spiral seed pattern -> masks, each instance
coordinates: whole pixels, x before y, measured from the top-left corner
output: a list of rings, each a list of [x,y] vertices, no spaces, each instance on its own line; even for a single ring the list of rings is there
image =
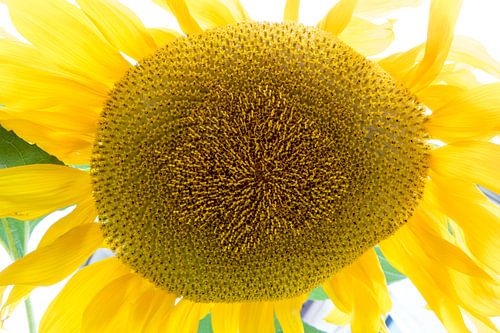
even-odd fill
[[[157,286],[191,300],[205,302],[232,302],[282,299],[306,292],[352,262],[365,251],[393,233],[408,220],[421,197],[428,166],[425,139],[423,107],[410,93],[381,69],[326,32],[294,24],[240,23],[181,38],[167,45],[132,68],[110,93],[101,118],[92,159],[94,194],[104,234],[120,259]]]

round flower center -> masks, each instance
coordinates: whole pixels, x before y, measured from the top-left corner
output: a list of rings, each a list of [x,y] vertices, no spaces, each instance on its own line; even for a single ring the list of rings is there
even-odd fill
[[[365,251],[393,233],[409,219],[422,194],[427,167],[423,108],[411,94],[381,69],[329,34],[313,28],[290,24],[241,23],[178,39],[162,48],[130,70],[111,92],[103,112],[93,153],[92,170],[95,197],[103,231],[111,247],[120,259],[157,286],[192,300],[204,302],[233,302],[283,299],[306,292],[351,263]]]

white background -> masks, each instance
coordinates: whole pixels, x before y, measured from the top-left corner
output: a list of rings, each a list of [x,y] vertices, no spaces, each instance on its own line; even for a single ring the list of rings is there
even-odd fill
[[[462,11],[455,30],[456,34],[471,36],[482,42],[493,57],[500,60],[500,0],[464,0]],[[394,284],[390,287],[393,298],[394,308],[391,314],[399,327],[401,333],[434,332],[444,332],[433,315],[425,307],[425,302],[420,298],[418,293],[408,281]],[[407,49],[424,41],[426,36],[428,1],[423,1],[423,5],[418,8],[406,8],[389,14],[386,18],[394,18],[398,20],[395,26],[396,41],[385,54]],[[162,26],[177,27],[175,21],[150,2],[142,0],[123,0],[123,2],[135,11],[143,20],[148,27]],[[280,21],[282,16],[284,0],[240,0],[254,20]],[[335,2],[327,0],[303,0],[301,6],[300,21],[306,24],[314,25]],[[47,306],[63,285],[64,281],[54,286],[39,288],[31,295],[37,320],[39,320]],[[25,318],[24,306],[20,305],[13,315],[5,322],[5,329],[10,332],[21,333],[28,331]],[[42,235],[51,223],[61,216],[65,212],[57,212],[43,221],[36,229],[30,243],[30,249],[35,248]],[[4,5],[0,5],[0,27],[13,34],[17,34],[12,26],[8,17],[8,13]],[[330,305],[326,304],[315,308],[315,316],[313,312],[304,319],[310,322],[317,322],[318,318],[325,314]],[[4,251],[0,249],[0,268],[7,266],[11,261]],[[324,324],[321,328],[333,331],[333,328]]]

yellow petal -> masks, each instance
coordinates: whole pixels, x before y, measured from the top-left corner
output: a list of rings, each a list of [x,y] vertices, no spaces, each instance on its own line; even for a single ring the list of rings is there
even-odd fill
[[[7,4],[12,21],[18,31],[47,57],[51,59],[62,67],[80,75],[93,78],[100,82],[106,83],[111,88],[113,83],[120,79],[129,66],[119,52],[103,39],[87,17],[75,6],[63,0],[32,1],[28,0],[2,0]]]
[[[240,317],[240,333],[253,333],[257,332],[262,333],[275,333],[274,320],[274,313],[273,304],[270,302],[249,302],[241,304]]]
[[[378,64],[382,67],[388,72],[396,79],[402,81],[405,77],[410,71],[421,57],[424,51],[425,44],[421,44],[409,50],[404,52],[396,53],[385,58],[379,60]]]
[[[370,56],[382,52],[391,44],[394,39],[393,26],[394,21],[390,21],[380,24],[375,24],[363,19],[355,17],[353,17],[345,29],[338,37],[357,51],[365,56]]]
[[[437,265],[431,265],[419,248],[407,227],[403,227],[398,232],[388,239],[380,243],[379,245],[385,256],[395,268],[410,278],[414,284],[428,303],[429,307],[433,310],[446,328],[451,332],[469,332],[465,325],[459,308],[457,304],[449,299],[443,290],[452,288],[452,286],[446,284],[446,273],[443,272],[443,268]],[[435,276],[443,277],[440,284],[436,284],[430,272]]]
[[[283,20],[286,22],[297,22],[298,20],[299,14],[300,0],[287,0],[285,5],[284,14]]]
[[[38,246],[39,247],[43,247],[51,243],[56,239],[65,233],[78,226],[88,223],[94,222],[97,216],[97,212],[95,207],[91,193],[88,193],[89,197],[81,202],[77,204],[73,211],[53,224],[45,233]]]
[[[240,310],[241,304],[237,303],[215,303],[211,313],[212,326],[214,333],[238,333],[239,326],[240,322]]]
[[[390,309],[391,303],[384,274],[381,267],[374,249],[370,249],[353,263],[346,273],[352,276],[352,305],[353,303],[351,328],[354,333],[370,332],[377,333],[380,331],[383,317]]]
[[[437,173],[444,177],[456,178],[478,184],[495,192],[500,194],[500,177],[499,173],[500,159],[500,146],[489,142],[473,141],[466,141],[464,142],[458,142],[433,150],[430,161],[430,167]]]
[[[376,333],[380,332],[380,327],[382,323],[382,313],[380,312],[373,294],[365,283],[360,283],[360,281],[354,280],[353,283],[353,294],[354,304],[351,322],[351,331],[354,333]]]
[[[426,228],[426,225],[434,222],[429,221],[425,223],[421,220],[428,218],[424,215],[417,212],[408,224],[408,228],[413,232],[421,247],[429,258],[441,263],[445,266],[471,276],[477,276],[491,281],[491,277],[483,270],[464,252],[458,247],[444,239]]]
[[[373,298],[378,306],[380,312],[379,316],[389,311],[391,307],[391,302],[388,291],[385,276],[379,262],[378,258],[374,249],[370,249],[354,262],[350,268],[350,273],[355,280],[365,285],[367,290],[373,295]]]
[[[155,306],[153,310],[145,320],[143,329],[135,332],[150,332],[154,333],[159,332],[164,329],[165,325],[165,319],[172,310],[177,297],[175,295],[162,292],[160,294],[156,289],[155,295],[155,299],[150,302]]]
[[[152,53],[156,50],[157,46],[153,39],[139,18],[129,9],[116,0],[78,0],[77,2],[86,15],[90,18],[95,25],[108,41],[117,49],[122,51],[133,58],[139,60]]]
[[[203,30],[235,23],[247,20],[246,13],[240,11],[244,9],[237,0],[187,0],[186,3],[190,12],[199,24]]]
[[[69,206],[84,199],[90,192],[90,178],[88,173],[80,170],[64,166],[44,164],[36,164],[32,165],[8,168],[0,170],[0,187],[2,190],[0,193],[0,216],[8,216],[24,220],[33,219],[47,214],[61,208]]]
[[[77,107],[70,107],[59,105],[43,110],[39,108],[35,110],[30,109],[26,110],[14,110],[10,111],[11,108],[3,108],[7,111],[0,111],[0,122],[10,119],[14,119],[25,120],[35,122],[42,127],[48,127],[52,128],[56,131],[71,133],[74,135],[81,135],[82,138],[87,137],[89,141],[93,141],[96,130],[98,118],[98,113],[90,110]]]
[[[387,15],[387,12],[405,7],[415,7],[421,4],[422,0],[359,0],[356,8],[356,12],[361,14],[373,16],[382,16]]]
[[[198,303],[182,299],[176,306],[175,306],[166,319],[164,326],[164,331],[167,332],[192,333],[196,333],[198,331],[199,321],[207,315],[214,304],[206,303]]]
[[[418,96],[421,101],[428,107],[433,110],[438,110],[452,103],[455,99],[466,91],[466,88],[456,86],[441,84],[436,85],[432,85],[419,91]]]
[[[300,313],[302,306],[307,299],[307,294],[281,301],[274,302],[274,307],[276,315],[282,329],[283,333],[303,333],[304,331],[303,324],[301,318]]]
[[[160,1],[165,2],[170,10],[176,18],[183,32],[187,34],[195,33],[199,33],[203,31],[199,24],[192,15],[188,8],[187,3],[186,5],[186,0],[160,0]]]
[[[40,333],[66,332],[79,332],[81,327],[83,313],[89,303],[102,289],[106,285],[111,281],[130,272],[131,271],[116,258],[108,258],[96,263],[89,265],[78,272],[72,277],[50,305],[41,320],[40,325]]]
[[[131,304],[130,317],[123,321],[127,323],[127,330],[132,333],[139,332],[157,332],[165,325],[162,321],[160,325],[152,326],[148,326],[152,323],[152,319],[155,315],[160,314],[164,316],[174,305],[176,297],[175,295],[166,293],[165,291],[155,287],[154,285],[143,279],[143,283],[147,284],[145,291],[141,294],[137,296],[137,300]]]
[[[457,67],[455,63],[451,63],[443,66],[441,73],[436,77],[435,82],[440,83],[444,83],[448,85],[456,86],[465,89],[471,89],[480,86],[481,84],[477,79],[475,75],[471,70],[464,68]]]
[[[331,8],[324,18],[317,24],[317,27],[331,33],[335,35],[339,35],[346,27],[349,23],[353,14],[356,5],[358,0],[341,0],[332,8]]]
[[[16,39],[8,38],[0,39],[0,64],[12,66],[17,66],[24,69],[28,68],[34,70],[35,72],[39,71],[71,81],[75,81],[89,89],[98,95],[106,97],[109,87],[95,79],[82,76],[60,67],[56,60],[46,56],[39,51],[36,47],[30,44],[27,44]]]
[[[39,248],[13,263],[0,273],[0,285],[49,285],[57,282],[66,277],[74,271],[101,245],[103,240],[99,226],[96,224],[86,224],[75,228],[66,233],[47,246]]]
[[[149,282],[143,278],[133,273],[130,273],[119,277],[110,282],[96,294],[87,306],[83,314],[81,331],[82,333],[105,332],[130,332],[128,323],[130,318],[133,305],[142,294],[148,287]]]
[[[95,90],[77,81],[61,76],[57,73],[36,69],[20,65],[0,64],[0,81],[2,104],[14,109],[31,109],[29,108],[40,109],[51,107],[60,103],[81,108],[83,106],[87,108],[101,107],[106,95],[97,94]]]
[[[352,290],[352,279],[348,273],[348,268],[345,269],[335,274],[333,277],[322,284],[322,287],[339,311],[349,315],[352,313],[353,302],[352,295],[349,290]]]
[[[181,36],[180,35],[177,31],[158,28],[151,28],[149,29],[148,29],[150,34],[158,46],[159,47],[163,46]]]
[[[500,272],[500,260],[496,254],[500,240],[500,225],[498,217],[500,214],[500,208],[485,197],[474,184],[452,178],[445,178],[431,172],[432,182],[428,183],[427,188],[429,200],[435,202],[436,208],[441,210],[457,223],[464,232],[465,240],[469,249],[476,259],[491,270],[497,274]]]
[[[346,313],[341,311],[337,308],[334,308],[334,309],[330,311],[328,315],[323,319],[326,321],[331,323],[335,325],[344,326],[342,325],[347,325],[351,322],[352,318],[352,317],[351,313]]]
[[[412,91],[417,91],[429,85],[439,73],[445,61],[446,61],[453,37],[454,28],[461,8],[461,0],[433,0],[431,5],[426,47],[424,57],[420,63],[405,77],[404,82]]]
[[[481,43],[469,37],[463,36],[456,36],[453,41],[448,59],[455,62],[465,64],[477,69],[482,70],[500,79],[500,63],[492,57]]]
[[[29,286],[19,285],[13,287],[4,303],[0,311],[1,318],[9,318],[12,313],[19,303],[26,297],[30,294],[35,287],[33,286]]]
[[[500,83],[494,83],[480,86],[474,89],[458,91],[452,96],[443,97],[451,99],[448,103],[435,107],[428,104],[433,102],[426,99],[427,91],[422,97],[425,103],[430,106],[433,112],[426,125],[429,133],[434,138],[440,139],[444,141],[451,141],[476,138],[490,138],[497,134],[500,130]],[[433,96],[446,93],[446,91],[436,91]]]

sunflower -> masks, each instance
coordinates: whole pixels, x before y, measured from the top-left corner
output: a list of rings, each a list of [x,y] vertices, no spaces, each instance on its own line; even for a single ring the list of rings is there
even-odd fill
[[[339,0],[315,27],[298,24],[299,0],[286,0],[283,23],[253,22],[238,0],[160,0],[154,1],[176,18],[181,31],[147,28],[131,10],[115,0],[76,0],[77,6],[63,0],[2,0],[7,6],[14,26],[29,43],[4,34],[0,49],[0,124],[61,160],[65,165],[37,164],[0,169],[0,216],[30,220],[71,205],[75,209],[51,226],[35,250],[0,272],[0,286],[11,286],[1,312],[7,313],[36,287],[53,284],[74,273],[97,248],[111,248],[115,255],[78,270],[51,304],[40,322],[40,332],[196,332],[200,320],[209,314],[214,333],[275,332],[275,316],[284,333],[305,331],[299,313],[311,290],[320,285],[336,306],[326,319],[337,324],[350,324],[353,332],[385,331],[384,316],[392,307],[385,280],[375,249],[382,252],[394,267],[409,277],[449,332],[467,332],[465,317],[481,330],[496,330],[489,317],[499,315],[498,207],[481,192],[477,185],[499,193],[500,148],[490,140],[500,132],[500,84],[481,84],[475,77],[477,69],[500,78],[500,67],[475,40],[452,36],[461,5],[459,0],[432,0],[426,44],[382,58],[372,57],[386,49],[393,39],[392,22],[374,23],[367,19],[416,1],[364,0]],[[90,165],[90,171],[76,166]]]

